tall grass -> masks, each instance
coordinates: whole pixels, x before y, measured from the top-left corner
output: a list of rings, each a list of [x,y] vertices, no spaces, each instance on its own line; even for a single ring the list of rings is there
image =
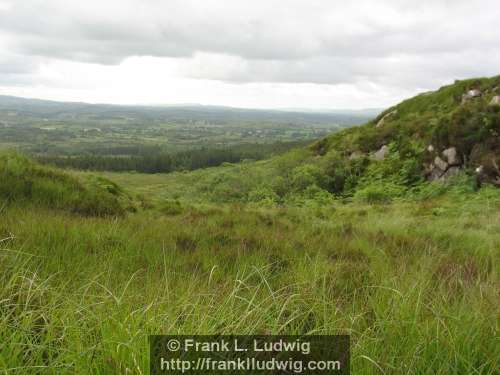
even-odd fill
[[[269,333],[306,334],[350,334],[352,342],[352,369],[355,374],[392,373],[425,374],[493,374],[498,372],[498,347],[495,337],[498,312],[498,258],[500,246],[500,207],[488,197],[468,204],[438,201],[372,206],[351,205],[325,207],[319,210],[291,209],[250,210],[242,206],[222,206],[178,207],[174,210],[144,212],[121,218],[86,218],[43,209],[29,210],[9,206],[0,216],[0,265],[0,373],[96,373],[147,373],[148,363],[147,334]]]
[[[41,206],[60,209],[83,215],[94,216],[119,216],[125,214],[126,210],[132,208],[130,198],[114,183],[104,178],[92,176],[82,179],[55,169],[42,166],[21,155],[10,152],[1,152],[0,157],[0,198],[6,203],[13,203],[17,205]]]

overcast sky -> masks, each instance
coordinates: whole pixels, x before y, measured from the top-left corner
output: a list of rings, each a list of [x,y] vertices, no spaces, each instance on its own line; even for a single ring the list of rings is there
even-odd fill
[[[418,92],[437,88],[456,79],[500,74],[500,0],[490,0],[202,0],[0,0],[0,94],[88,102],[163,104],[194,103],[263,108],[355,108],[386,107]]]

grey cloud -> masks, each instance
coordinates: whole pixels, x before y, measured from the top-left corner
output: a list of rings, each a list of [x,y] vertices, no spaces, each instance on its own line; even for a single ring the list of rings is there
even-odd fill
[[[385,0],[376,1],[289,0],[285,3],[277,0],[257,1],[174,0],[70,2],[59,0],[10,1],[10,9],[0,11],[0,32],[11,50],[25,55],[114,65],[131,56],[183,57],[187,62],[181,73],[189,77],[215,79],[238,82],[289,82],[344,83],[363,81],[392,82],[396,76],[404,82],[422,80],[430,82],[438,70],[441,75],[436,80],[456,74],[491,72],[500,62],[498,54],[494,52],[500,44],[500,33],[496,32],[500,9],[497,0],[457,1],[440,0],[428,1]],[[493,60],[475,58],[478,53],[487,55]],[[444,59],[448,66],[442,68]],[[219,56],[211,59],[205,56]]]
[[[40,59],[36,58],[27,58],[21,55],[12,54],[4,52],[0,52],[0,84],[15,86],[26,85],[32,83],[38,70]]]
[[[246,60],[238,57],[207,54],[199,54],[182,65],[181,74],[193,78],[210,78],[223,81],[244,83],[251,82],[286,82],[328,84],[358,84],[364,82],[369,82],[396,87],[410,87],[431,88],[456,79],[474,76],[485,76],[498,74],[498,62],[500,62],[500,51],[487,51],[480,53],[473,51],[429,54],[424,56],[397,55],[385,57],[327,57],[302,60]]]

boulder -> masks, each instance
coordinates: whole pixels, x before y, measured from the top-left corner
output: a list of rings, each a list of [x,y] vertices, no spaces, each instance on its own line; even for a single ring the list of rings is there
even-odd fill
[[[456,166],[450,166],[439,178],[439,180],[445,180],[449,178],[457,175],[460,171],[460,167]]]
[[[489,159],[485,157],[485,165],[481,164],[475,169],[476,175],[476,180],[479,186],[483,183],[489,183],[497,187],[500,187],[500,168],[497,164],[494,158]]]
[[[467,98],[472,98],[477,97],[481,95],[481,91],[477,89],[470,89],[472,90],[468,90],[466,94]]]
[[[470,89],[472,90],[468,90],[465,94],[462,95],[462,104],[471,99],[481,96],[481,91],[477,89]]]
[[[433,145],[429,145],[427,148],[427,151],[431,153],[435,151],[433,150],[435,150]]]
[[[489,104],[491,106],[500,106],[500,95],[497,95],[493,97]]]
[[[448,168],[448,163],[443,160],[438,156],[436,156],[434,160],[434,165],[443,172],[445,172]]]
[[[355,151],[351,153],[349,157],[349,160],[355,160],[363,157],[364,155],[364,154],[358,151]]]
[[[450,147],[442,152],[442,154],[446,159],[447,163],[452,166],[456,166],[461,164],[461,161],[459,156],[455,147]]]
[[[389,147],[387,145],[383,145],[378,151],[373,154],[372,159],[375,160],[380,161],[384,160],[389,151]]]
[[[427,174],[427,179],[430,181],[435,181],[439,179],[443,174],[443,171],[435,166],[434,164],[431,164],[426,174]]]

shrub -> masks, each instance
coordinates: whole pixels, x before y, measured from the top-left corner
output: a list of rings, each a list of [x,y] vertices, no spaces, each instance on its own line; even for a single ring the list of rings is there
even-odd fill
[[[374,183],[363,187],[356,191],[354,197],[358,200],[366,203],[373,204],[383,204],[390,203],[394,198],[402,196],[405,192],[405,188],[401,186],[388,182],[379,181],[378,183]]]
[[[265,206],[277,204],[280,200],[279,196],[269,187],[263,186],[259,186],[251,191],[248,195],[248,201],[251,202],[258,203],[262,205],[267,205]]]

